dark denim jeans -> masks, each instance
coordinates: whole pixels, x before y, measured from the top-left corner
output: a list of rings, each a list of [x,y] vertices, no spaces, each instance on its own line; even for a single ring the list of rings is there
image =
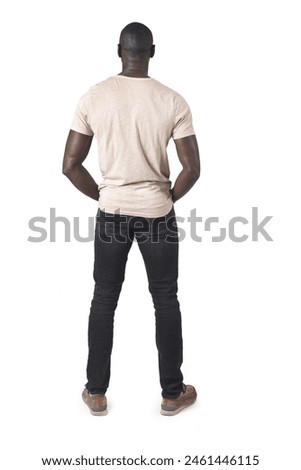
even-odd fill
[[[113,334],[114,314],[123,282],[128,253],[135,237],[146,267],[150,291],[155,309],[156,327],[156,343],[158,351],[160,380],[163,398],[175,398],[183,391],[183,376],[181,372],[182,358],[182,338],[181,315],[177,298],[178,258],[178,230],[173,208],[167,216],[156,218],[148,218],[115,214],[109,214],[98,210],[95,234],[95,258],[94,271],[95,289],[90,312],[88,334],[89,354],[87,368],[87,387],[91,393],[105,393],[109,385],[110,375],[110,364],[113,341]]]

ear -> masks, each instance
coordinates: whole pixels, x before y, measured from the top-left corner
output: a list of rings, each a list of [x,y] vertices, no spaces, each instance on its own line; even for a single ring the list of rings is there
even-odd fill
[[[155,51],[155,45],[152,45],[150,51],[150,58],[154,57]]]
[[[121,57],[121,44],[118,44],[117,49],[118,57],[122,58]]]

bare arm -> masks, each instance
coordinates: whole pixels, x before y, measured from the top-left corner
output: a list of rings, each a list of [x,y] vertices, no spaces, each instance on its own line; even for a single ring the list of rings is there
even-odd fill
[[[200,164],[198,146],[195,134],[184,138],[176,139],[175,142],[178,157],[182,165],[182,170],[179,174],[172,189],[171,190],[173,202],[175,202],[185,195],[192,187],[200,176]]]
[[[89,152],[93,137],[70,130],[67,140],[65,150],[63,162],[63,174],[67,176],[77,189],[93,199],[98,201],[99,195],[98,186],[90,174],[82,164]]]

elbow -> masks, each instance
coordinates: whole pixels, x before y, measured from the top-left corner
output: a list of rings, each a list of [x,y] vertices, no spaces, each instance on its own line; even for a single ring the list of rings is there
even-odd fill
[[[188,170],[189,176],[192,181],[195,182],[199,179],[200,175],[200,166],[196,166],[194,167],[190,167]]]
[[[199,167],[195,172],[194,174],[195,180],[196,181],[199,179],[201,172]]]
[[[193,169],[195,178],[195,180],[196,182],[199,178],[201,174],[201,166],[199,158],[198,161],[196,165],[195,165]]]
[[[74,167],[73,165],[67,162],[63,162],[62,169],[62,171],[63,175],[64,175],[69,178],[73,171]]]
[[[63,166],[62,169],[62,174],[67,177],[70,175],[70,171],[69,167]]]

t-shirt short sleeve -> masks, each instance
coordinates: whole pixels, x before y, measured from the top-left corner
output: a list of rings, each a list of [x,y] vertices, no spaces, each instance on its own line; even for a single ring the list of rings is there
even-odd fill
[[[71,127],[71,129],[80,133],[92,136],[94,133],[91,128],[89,122],[89,94],[88,92],[81,97],[76,108],[74,115],[73,121]]]
[[[174,140],[190,136],[195,134],[192,121],[192,115],[189,107],[187,103],[181,95],[177,95],[175,103],[175,122],[172,133],[172,136]]]

